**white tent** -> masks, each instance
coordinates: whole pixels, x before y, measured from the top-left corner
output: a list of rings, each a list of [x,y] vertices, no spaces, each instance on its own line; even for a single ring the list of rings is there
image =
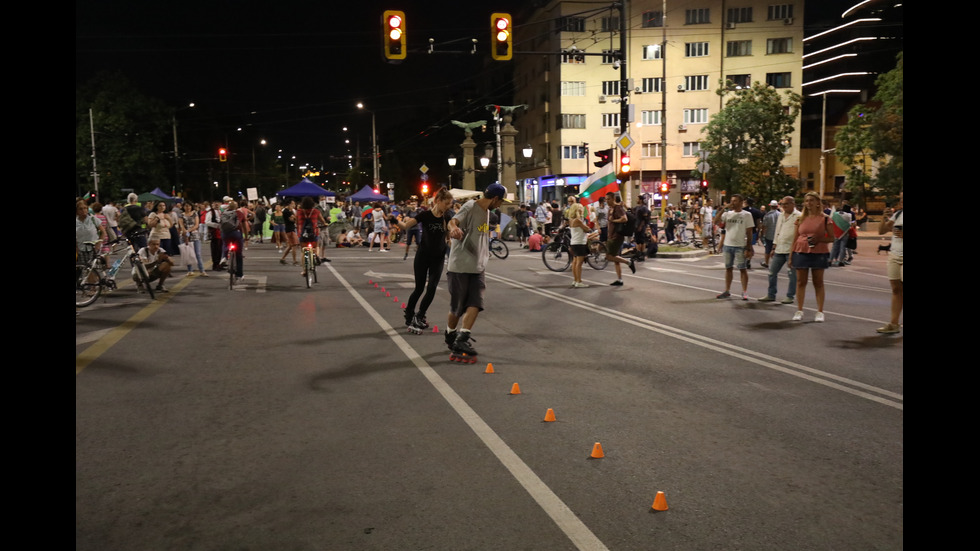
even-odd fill
[[[467,190],[456,188],[449,190],[454,199],[458,201],[463,201],[467,200],[471,198],[479,198],[483,196],[482,192],[473,190]]]

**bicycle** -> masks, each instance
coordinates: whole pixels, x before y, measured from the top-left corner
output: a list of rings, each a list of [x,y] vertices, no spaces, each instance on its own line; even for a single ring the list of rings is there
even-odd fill
[[[572,256],[570,252],[570,245],[571,233],[569,228],[562,228],[556,232],[553,240],[542,249],[542,258],[545,265],[550,271],[561,272],[566,271],[571,264]],[[586,261],[594,270],[604,270],[609,263],[601,242],[597,240],[588,241],[589,251]]]
[[[311,288],[312,284],[317,282],[316,268],[317,262],[313,243],[308,243],[303,247],[304,269],[303,273],[307,288]]]
[[[102,294],[104,289],[108,286],[106,274],[107,264],[103,253],[96,252],[101,241],[90,241],[85,243],[76,260],[76,308],[82,308],[90,305],[97,301]]]
[[[489,241],[489,248],[491,253],[495,256],[500,259],[506,259],[509,254],[509,250],[505,242],[500,239],[496,237],[491,237]]]

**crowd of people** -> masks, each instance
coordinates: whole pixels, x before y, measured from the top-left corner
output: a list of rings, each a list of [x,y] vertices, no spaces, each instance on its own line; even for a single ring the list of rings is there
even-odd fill
[[[282,201],[270,206],[257,201],[238,202],[229,197],[208,204],[169,200],[140,203],[136,194],[130,194],[125,205],[90,203],[76,198],[76,259],[86,242],[102,240],[103,245],[121,233],[121,220],[147,229],[132,239],[159,292],[167,292],[164,282],[175,275],[175,268],[186,267],[186,275],[208,276],[202,248],[208,242],[212,270],[225,269],[228,246],[234,244],[239,279],[244,275],[244,254],[249,242],[263,243],[266,222],[283,265],[289,257],[298,266],[297,250],[304,245],[316,246],[316,263],[329,262],[328,247],[366,247],[368,251],[387,252],[404,238],[406,261],[415,242],[414,270],[416,285],[405,309],[405,325],[417,331],[428,327],[427,315],[448,256],[448,280],[453,297],[446,332],[447,346],[472,351],[469,334],[482,306],[483,275],[489,236],[500,232],[503,186],[489,186],[481,199],[459,204],[446,189],[440,189],[423,205],[414,198],[402,202],[328,203],[324,197]],[[655,254],[659,243],[687,242],[689,230],[711,254],[722,254],[725,270],[724,289],[716,298],[731,298],[735,269],[739,270],[740,298],[748,301],[749,272],[757,243],[765,249],[761,266],[768,271],[767,294],[757,301],[797,305],[791,320],[802,321],[807,286],[812,284],[816,305],[815,322],[824,322],[824,270],[849,265],[855,253],[857,228],[868,222],[867,212],[844,201],[835,206],[810,191],[799,206],[791,195],[770,202],[766,212],[755,207],[753,199],[735,193],[717,209],[708,198],[681,207],[665,206],[662,217],[656,217],[642,196],[634,207],[626,207],[618,194],[610,193],[585,206],[572,195],[561,208],[556,201],[522,205],[512,211],[515,239],[530,252],[542,251],[565,227],[570,233],[573,288],[588,287],[581,279],[582,262],[589,253],[588,241],[601,241],[617,275],[611,286],[622,286],[622,264],[635,273],[637,263]],[[903,306],[903,218],[901,194],[894,208],[887,209],[878,233],[890,235],[888,276],[892,290],[890,321],[878,333],[900,333],[899,320]],[[783,299],[778,299],[778,277],[785,267],[789,281]],[[470,248],[455,250],[454,242]]]

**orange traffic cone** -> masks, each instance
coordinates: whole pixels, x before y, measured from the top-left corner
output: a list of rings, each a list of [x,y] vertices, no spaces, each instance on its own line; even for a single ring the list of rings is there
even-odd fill
[[[488,363],[485,372],[487,374],[492,374],[494,373],[494,369],[493,368],[492,363]]]
[[[545,422],[552,422],[556,421],[556,418],[554,412],[552,408],[548,408],[545,416],[544,419]]]
[[[521,394],[521,391],[518,384],[517,382],[513,383],[512,388],[510,392],[511,395],[516,395]]]
[[[390,293],[391,292],[386,292],[385,296],[387,297],[391,296]]]
[[[401,307],[402,309],[406,309],[406,303],[402,303]]]
[[[665,495],[663,491],[658,491],[655,497],[655,499],[652,505],[652,509],[658,511],[663,511],[668,510],[668,506],[666,502]]]
[[[379,289],[381,289],[381,292],[386,292],[385,286],[384,288],[383,286]]]
[[[398,302],[398,298],[396,295],[393,299],[393,302]]]
[[[433,325],[433,333],[438,333],[438,326]]]
[[[605,457],[601,445],[599,442],[596,442],[593,447],[590,458],[596,459]]]

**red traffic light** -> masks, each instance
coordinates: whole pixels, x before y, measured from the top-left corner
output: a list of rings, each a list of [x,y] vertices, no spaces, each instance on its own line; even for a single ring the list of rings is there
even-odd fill
[[[222,162],[226,162],[227,160],[227,149],[225,148],[219,148],[218,151],[219,161]]]
[[[669,191],[669,183],[667,182],[660,182],[659,186],[659,190],[661,194],[667,194]]]
[[[491,55],[494,60],[511,60],[513,55],[512,46],[513,41],[512,20],[510,13],[493,13],[490,20],[491,24]]]
[[[407,57],[405,18],[404,12],[397,10],[385,10],[382,18],[383,48],[384,57],[388,60],[403,60]]]
[[[620,174],[627,174],[631,171],[630,161],[630,156],[625,154],[620,157]]]
[[[421,186],[421,193],[424,195],[428,193],[429,191],[429,187],[427,183],[423,183]]]

